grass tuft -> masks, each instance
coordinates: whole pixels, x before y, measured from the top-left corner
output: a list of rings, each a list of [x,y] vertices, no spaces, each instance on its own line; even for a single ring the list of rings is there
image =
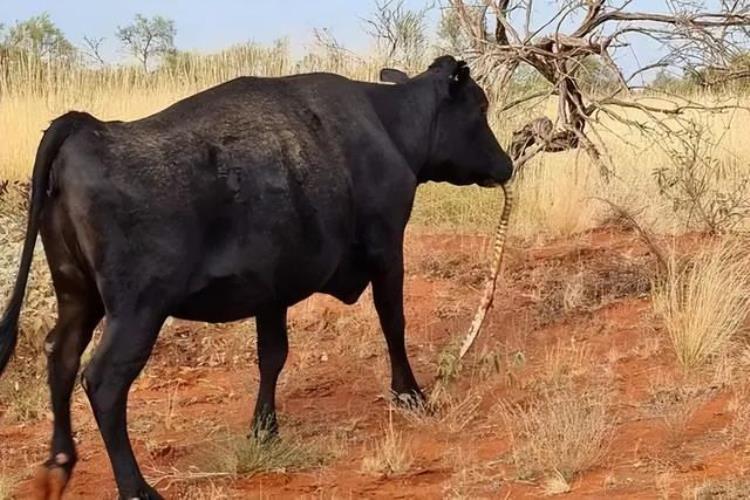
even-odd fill
[[[271,438],[263,441],[241,435],[229,434],[221,437],[211,446],[203,462],[198,467],[203,473],[213,473],[231,475],[252,475],[264,472],[287,472],[317,467],[323,465],[329,457],[322,448],[312,443],[304,443],[299,437],[287,435],[283,438]]]
[[[683,493],[683,498],[702,500],[718,499],[727,500],[742,499],[747,498],[748,491],[750,491],[750,478],[730,478],[722,480],[717,479],[709,481],[703,484],[687,488]]]
[[[543,485],[543,489],[546,495],[558,495],[567,493],[571,491],[571,486],[568,479],[566,479],[560,472],[554,471],[556,472],[544,480]]]
[[[606,410],[607,400],[604,394],[598,393],[583,394],[568,392],[546,392],[537,400],[526,406],[518,405],[503,405],[500,410],[505,426],[511,432],[512,459],[522,479],[543,476],[547,485],[556,485],[554,489],[559,489],[562,480],[567,485],[579,473],[592,467],[600,460],[607,448],[613,433],[613,422]]]
[[[0,471],[0,500],[9,500],[13,497],[11,495],[12,489],[12,481],[11,477],[2,471]]]
[[[410,443],[404,438],[402,433],[396,430],[393,425],[393,412],[389,410],[389,420],[388,424],[384,429],[383,435],[369,450],[367,455],[363,458],[362,465],[362,471],[368,473],[388,476],[399,475],[408,471],[413,462],[413,456],[410,447]]]
[[[687,263],[681,263],[674,256],[670,260],[666,276],[654,285],[653,296],[654,309],[661,318],[667,331],[679,363],[685,371],[692,371],[702,366],[722,353],[732,339],[744,330],[743,325],[750,311],[750,288],[747,283],[750,272],[750,259],[746,255],[746,247],[735,240],[727,239],[710,248],[702,251]]]

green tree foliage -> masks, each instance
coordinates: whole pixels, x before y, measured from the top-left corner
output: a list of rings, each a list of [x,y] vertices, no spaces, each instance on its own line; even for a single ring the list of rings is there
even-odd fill
[[[176,32],[173,20],[158,16],[148,18],[138,13],[131,24],[117,29],[116,36],[121,42],[124,48],[140,62],[145,71],[149,71],[149,62],[155,58],[167,56],[175,51],[174,39]]]
[[[0,46],[5,54],[16,53],[47,61],[62,61],[71,62],[77,58],[78,51],[51,19],[47,13],[41,14],[20,22],[4,30],[0,24]]]
[[[617,70],[606,64],[601,58],[590,56],[582,60],[579,66],[576,70],[578,77],[579,84],[586,93],[590,95],[607,95],[617,91],[621,87],[618,80]]]
[[[675,94],[680,94],[698,91],[717,91],[747,93],[750,89],[750,52],[742,52],[735,55],[722,67],[712,67],[696,69],[692,68],[665,70],[660,71],[649,84],[650,88]]]
[[[441,9],[441,15],[437,30],[437,37],[439,46],[442,50],[455,55],[459,55],[466,54],[471,48],[472,41],[462,26],[459,14],[455,9],[449,8]],[[468,6],[467,13],[476,24],[482,21],[482,9],[478,6]]]

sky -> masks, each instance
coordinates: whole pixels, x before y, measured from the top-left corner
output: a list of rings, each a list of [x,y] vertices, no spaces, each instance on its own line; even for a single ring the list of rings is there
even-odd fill
[[[10,24],[44,12],[48,12],[51,18],[74,44],[81,45],[84,34],[93,37],[106,37],[106,56],[114,60],[124,57],[113,35],[118,26],[128,24],[138,12],[147,16],[160,15],[173,19],[177,30],[176,45],[179,49],[209,52],[238,43],[250,41],[268,43],[287,36],[296,51],[301,51],[313,41],[313,28],[328,28],[345,45],[355,51],[366,52],[369,42],[361,20],[373,11],[374,0],[207,0],[124,0],[116,1],[94,0],[0,0],[0,23]],[[407,0],[406,5],[418,8],[426,4],[425,0]]]
[[[85,35],[96,38],[104,37],[103,54],[107,60],[114,62],[127,61],[127,55],[119,46],[114,34],[118,26],[128,24],[138,12],[146,16],[161,15],[174,20],[177,31],[176,43],[177,49],[209,52],[224,48],[233,44],[252,41],[266,44],[287,36],[295,55],[301,55],[313,43],[313,29],[318,28],[329,28],[337,40],[356,53],[366,54],[372,42],[364,28],[364,19],[374,11],[374,0],[121,0],[0,0],[0,23],[9,24],[46,12],[73,43],[80,46]],[[659,48],[643,40],[634,40],[634,49],[638,51],[643,62]],[[540,20],[548,16],[557,2],[551,0],[535,2],[536,14]],[[665,2],[654,0],[634,0],[631,8],[635,10],[655,10]],[[438,0],[405,0],[406,6],[418,9],[429,3],[440,5]],[[637,65],[631,49],[624,53],[621,62],[626,69]],[[433,8],[428,15],[427,25],[434,27],[440,14],[438,8]]]

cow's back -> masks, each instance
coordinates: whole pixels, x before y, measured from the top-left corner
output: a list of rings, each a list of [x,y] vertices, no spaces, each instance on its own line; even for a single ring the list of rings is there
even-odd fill
[[[108,123],[95,130],[81,130],[62,147],[59,164],[60,208],[70,213],[85,260],[99,278],[98,283],[108,307],[118,307],[119,287],[142,288],[140,300],[163,301],[173,315],[209,321],[225,321],[249,316],[273,302],[294,303],[320,288],[335,270],[342,256],[353,243],[355,214],[350,174],[342,151],[342,124],[338,108],[317,90],[330,88],[330,83],[292,79],[238,79],[182,101],[151,117],[128,123]],[[345,89],[346,80],[320,75],[322,79],[330,78]]]

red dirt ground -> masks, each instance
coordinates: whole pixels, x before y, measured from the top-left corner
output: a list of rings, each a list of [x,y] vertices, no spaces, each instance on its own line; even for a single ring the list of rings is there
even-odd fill
[[[679,372],[666,335],[653,314],[648,293],[654,258],[634,233],[614,228],[604,228],[566,240],[529,248],[511,244],[493,308],[485,328],[449,392],[456,401],[468,400],[465,425],[449,425],[446,418],[461,419],[459,410],[446,417],[415,418],[398,411],[391,413],[394,428],[401,431],[414,460],[405,473],[388,476],[363,471],[363,457],[371,455],[389,420],[387,356],[369,294],[352,308],[320,295],[294,307],[290,315],[290,357],[280,382],[278,397],[282,436],[323,448],[328,457],[322,465],[311,463],[295,470],[229,477],[202,477],[196,473],[221,429],[241,435],[248,430],[257,382],[253,323],[247,322],[221,326],[176,322],[165,328],[148,367],[131,392],[129,409],[130,431],[143,471],[167,498],[535,498],[545,495],[543,476],[521,478],[511,459],[511,440],[500,411],[504,404],[529,404],[556,375],[569,380],[575,392],[606,391],[613,439],[595,465],[572,478],[569,498],[677,498],[708,481],[742,476],[747,468],[746,429],[737,436],[733,400],[746,378],[712,373],[686,381]],[[440,351],[465,333],[477,304],[485,274],[488,238],[463,235],[430,235],[412,231],[408,236],[406,298],[409,349],[417,377],[428,391],[434,383]],[[116,498],[113,476],[85,396],[77,389],[73,409],[80,460],[66,498]],[[1,458],[7,473],[20,478],[15,495],[25,499],[34,466],[46,458],[50,421],[0,424]],[[688,252],[703,243],[700,235],[680,238],[679,246]],[[549,367],[555,351],[579,360],[563,359],[559,374]]]

